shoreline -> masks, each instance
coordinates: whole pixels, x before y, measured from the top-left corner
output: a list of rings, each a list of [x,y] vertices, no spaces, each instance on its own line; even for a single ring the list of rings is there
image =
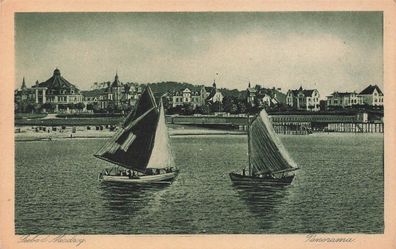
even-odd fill
[[[78,139],[109,139],[114,135],[115,131],[101,130],[103,131],[77,131],[73,134],[72,130],[67,131],[67,128],[66,131],[58,132],[43,132],[25,131],[17,133],[14,133],[14,142],[51,141]],[[169,133],[170,137],[186,137],[197,136],[246,136],[247,133],[244,131],[234,130],[221,130],[199,129],[169,129]],[[277,134],[281,137],[288,136],[313,136],[315,137],[332,135],[330,136],[357,136],[361,135],[370,136],[383,136],[383,133],[351,133],[343,132],[345,133],[337,132],[319,132],[306,135],[284,134]]]
[[[105,127],[103,130],[87,130],[85,126],[75,127],[66,127],[62,129],[53,130],[47,127],[44,129],[36,129],[39,127],[33,127],[27,126],[21,127],[16,127],[14,132],[15,142],[32,141],[47,141],[69,139],[92,139],[90,138],[99,139],[106,139],[110,138],[115,134],[116,130],[111,131]],[[206,129],[202,128],[188,127],[186,128],[181,126],[179,127],[175,127],[169,128],[169,133],[170,137],[187,136],[201,136],[224,135],[246,135],[246,131],[234,130]]]

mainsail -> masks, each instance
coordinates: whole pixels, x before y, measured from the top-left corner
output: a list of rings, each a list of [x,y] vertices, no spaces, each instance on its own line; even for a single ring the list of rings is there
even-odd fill
[[[258,116],[252,123],[249,130],[250,134],[249,144],[250,148],[250,161],[252,169],[251,168],[252,173],[264,173],[273,172],[271,173],[290,171],[298,168],[296,163],[292,160],[284,146],[279,138],[276,134],[265,110],[263,109]]]
[[[123,125],[119,131],[94,155],[99,158],[121,166],[130,169],[142,172],[144,172],[150,159],[154,145],[155,137],[159,116],[158,109],[152,92],[150,88],[146,87],[140,98],[135,110],[129,114],[125,120]]]
[[[152,168],[156,169],[169,168],[174,167],[174,160],[172,154],[171,148],[170,147],[168,131],[166,126],[165,117],[165,113],[162,101],[160,103],[160,110],[158,123],[155,135],[155,139],[154,146],[150,159],[147,165],[147,168]]]

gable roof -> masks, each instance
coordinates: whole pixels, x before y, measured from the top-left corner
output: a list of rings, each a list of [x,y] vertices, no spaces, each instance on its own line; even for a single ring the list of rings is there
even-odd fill
[[[303,90],[304,95],[307,96],[311,97],[313,94],[315,90]]]
[[[316,89],[312,89],[306,90],[308,89],[303,89],[301,86],[299,89],[293,90],[289,90],[288,93],[290,93],[294,96],[296,96],[300,93],[304,93],[302,94],[306,97],[312,97],[313,93],[317,90]]]
[[[366,95],[373,94],[374,90],[378,90],[376,91],[381,95],[383,95],[383,93],[377,85],[370,85],[367,87],[358,94],[361,94]]]
[[[355,95],[358,93],[354,92],[339,92],[338,91],[331,93],[330,96],[327,97],[331,97],[340,96],[342,97],[346,96]]]
[[[206,99],[208,101],[212,99],[215,95],[217,90],[215,89],[217,88],[212,87],[212,88],[209,94]]]

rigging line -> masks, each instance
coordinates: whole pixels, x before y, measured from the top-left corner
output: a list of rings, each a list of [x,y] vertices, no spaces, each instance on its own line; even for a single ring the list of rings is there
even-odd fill
[[[154,106],[137,118],[130,124],[126,127],[125,126],[124,130],[128,130],[134,126],[138,123],[146,116],[152,111],[156,109],[156,107]]]
[[[274,174],[279,173],[287,172],[294,171],[299,169],[299,167],[295,167],[291,168],[282,170],[270,172]]]

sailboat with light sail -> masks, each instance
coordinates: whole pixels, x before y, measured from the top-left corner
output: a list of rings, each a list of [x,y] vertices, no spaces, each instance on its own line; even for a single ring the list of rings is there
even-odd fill
[[[242,174],[233,171],[229,174],[231,179],[234,184],[253,185],[261,186],[262,185],[287,185],[291,184],[295,176],[294,171],[299,169],[297,165],[290,156],[283,144],[277,135],[265,110],[264,109],[251,121],[248,116],[248,172],[243,167]]]
[[[110,140],[100,148],[95,157],[109,162],[118,166],[103,170],[99,175],[99,180],[104,182],[141,183],[162,183],[169,184],[174,180],[179,171],[175,165],[169,141],[169,136],[165,120],[165,113],[162,98],[158,107],[149,85],[143,92],[136,106],[135,110],[128,114],[122,126]]]

